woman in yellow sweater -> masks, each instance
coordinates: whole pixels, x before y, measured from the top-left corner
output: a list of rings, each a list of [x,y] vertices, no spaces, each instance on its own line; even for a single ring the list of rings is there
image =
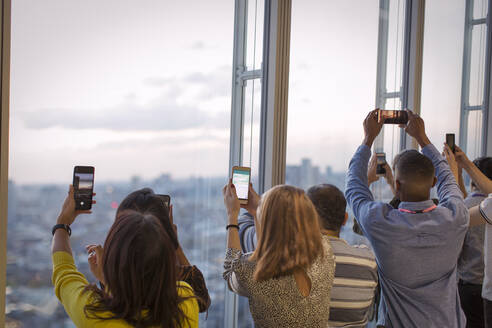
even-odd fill
[[[102,259],[104,291],[90,284],[84,276],[75,266],[70,245],[70,226],[79,214],[90,213],[90,211],[76,211],[73,190],[70,185],[69,193],[64,203],[53,232],[52,252],[53,266],[53,282],[56,294],[70,317],[77,327],[198,327],[198,305],[190,286],[184,282],[176,282],[176,254],[169,237],[158,219],[152,215],[129,210],[119,213],[106,238]]]

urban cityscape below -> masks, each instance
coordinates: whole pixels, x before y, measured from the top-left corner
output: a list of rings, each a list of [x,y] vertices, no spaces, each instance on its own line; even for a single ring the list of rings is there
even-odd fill
[[[184,179],[173,179],[170,174],[163,174],[153,179],[144,180],[137,176],[131,177],[128,181],[108,182],[98,182],[96,175],[95,186],[97,203],[93,208],[93,214],[78,217],[72,227],[72,247],[75,261],[79,270],[85,275],[90,283],[97,283],[90,272],[84,246],[93,243],[103,244],[105,236],[114,219],[115,213],[120,201],[129,193],[140,188],[150,187],[157,193],[170,194],[174,212],[174,220],[178,227],[179,240],[191,263],[195,265],[203,272],[212,301],[208,314],[200,314],[200,327],[221,327],[224,323],[225,282],[222,277],[226,232],[224,228],[226,220],[221,191],[223,186],[227,182],[227,177],[191,177]],[[51,281],[52,266],[50,257],[51,229],[55,221],[67,191],[68,185],[43,184],[39,185],[21,185],[9,180],[7,260],[7,290],[6,303],[7,327],[28,327],[51,328],[74,327],[55,295]],[[332,183],[344,191],[345,173],[335,172],[328,166],[324,171],[313,165],[310,159],[302,159],[300,165],[286,165],[286,183],[306,189],[316,183]],[[367,243],[364,237],[352,233],[353,218],[351,214],[350,222],[343,228],[342,235],[348,242],[354,244]],[[247,301],[241,297],[238,316],[240,327],[252,327]]]

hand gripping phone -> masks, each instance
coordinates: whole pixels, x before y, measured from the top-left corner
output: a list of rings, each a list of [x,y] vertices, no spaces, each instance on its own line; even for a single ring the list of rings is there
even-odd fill
[[[75,205],[75,210],[90,210],[92,206],[92,201],[94,181],[94,174],[95,168],[91,166],[75,166],[73,176],[73,182]]]
[[[446,134],[446,143],[451,149],[454,154],[455,151],[455,134]]]

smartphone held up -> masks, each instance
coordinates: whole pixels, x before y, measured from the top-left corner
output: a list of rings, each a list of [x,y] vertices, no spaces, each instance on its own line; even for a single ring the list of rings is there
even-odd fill
[[[377,115],[378,117],[378,121],[379,123],[383,122],[383,124],[400,124],[404,125],[407,124],[408,120],[408,115],[407,111],[403,110],[386,110],[378,109]]]
[[[248,202],[249,187],[251,175],[251,169],[248,167],[234,166],[232,169],[232,183],[234,184],[236,191],[240,204],[246,205]]]
[[[92,202],[94,182],[94,174],[95,168],[91,166],[74,166],[73,182],[75,206],[75,210],[90,210],[92,207]]]
[[[446,144],[449,146],[453,153],[455,152],[455,134],[446,134]]]
[[[380,153],[376,153],[376,158],[377,162],[376,173],[378,176],[384,176],[386,173],[385,165],[386,163],[386,156],[384,152]]]

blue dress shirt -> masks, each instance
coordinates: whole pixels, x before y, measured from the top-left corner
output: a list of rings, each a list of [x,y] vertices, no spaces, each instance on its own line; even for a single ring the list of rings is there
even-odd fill
[[[367,169],[371,151],[367,145],[361,145],[350,162],[346,190],[346,198],[360,224],[362,230],[371,243],[375,253],[382,292],[381,310],[384,327],[411,327],[420,328],[465,327],[466,319],[461,308],[457,286],[457,260],[462,248],[464,237],[469,224],[469,214],[458,186],[447,163],[432,144],[424,147],[422,151],[434,164],[438,180],[437,191],[439,198],[439,206],[432,211],[414,214],[393,209],[389,204],[375,201],[367,183]],[[433,206],[432,200],[418,202],[402,202],[398,208],[414,211],[422,211]]]

